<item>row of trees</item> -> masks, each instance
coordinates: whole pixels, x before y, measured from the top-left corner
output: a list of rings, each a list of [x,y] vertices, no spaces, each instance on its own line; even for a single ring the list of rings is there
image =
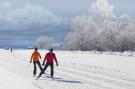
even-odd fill
[[[72,30],[72,32],[67,35],[65,39],[67,46],[70,50],[95,50],[116,51],[135,50],[135,21],[130,19],[129,17],[124,15],[120,16],[116,16],[113,12],[113,6],[111,6],[108,2],[108,0],[97,0],[92,6],[88,15],[78,16],[73,19],[71,24]]]
[[[112,18],[106,18],[93,16],[79,16],[74,19],[71,24],[73,31],[66,36],[65,41],[67,45],[70,50],[96,50],[100,49],[105,50],[119,51],[130,50],[135,50],[135,22],[129,19],[128,17],[124,16]]]
[[[85,51],[94,50],[114,51],[122,51],[129,50],[134,51],[135,49],[135,24],[134,20],[129,19],[129,17],[125,16],[116,17],[112,18],[104,18],[99,16],[93,15],[95,16],[86,15],[84,16],[79,16],[74,19],[71,24],[72,29],[73,31],[66,36],[65,39],[65,43],[64,48],[66,48],[70,50],[81,50]],[[55,44],[54,38],[50,38],[45,36],[42,36],[38,38],[37,42],[37,46],[40,48],[46,48],[55,47],[60,48],[58,47],[62,45]]]

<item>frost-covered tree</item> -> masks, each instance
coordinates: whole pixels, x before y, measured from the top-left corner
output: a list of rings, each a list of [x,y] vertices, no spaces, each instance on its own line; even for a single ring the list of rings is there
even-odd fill
[[[85,49],[89,50],[93,50],[91,49],[95,48],[96,38],[97,33],[96,30],[97,29],[96,25],[92,20],[92,18],[87,16],[82,16],[84,17],[77,17],[73,20],[71,24],[74,30],[75,31],[67,35],[66,40],[67,44],[69,44],[69,46],[70,46],[72,50],[77,50],[75,49],[80,50],[78,49],[83,50],[87,50]],[[92,29],[89,29],[90,28]],[[89,39],[90,38],[92,39]]]
[[[37,40],[36,44],[38,48],[43,49],[44,48],[48,48],[52,47],[52,46],[54,43],[54,39],[50,37],[44,36],[40,36]]]
[[[68,47],[72,50],[95,50],[100,49],[110,51],[108,50],[115,51],[120,51],[131,50],[135,50],[135,21],[130,19],[128,16],[117,16],[113,14],[113,6],[109,5],[108,1],[106,0],[96,0],[98,1],[94,4],[92,4],[92,7],[89,14],[88,15],[78,16],[73,19],[71,23],[72,31],[66,36],[65,40]]]

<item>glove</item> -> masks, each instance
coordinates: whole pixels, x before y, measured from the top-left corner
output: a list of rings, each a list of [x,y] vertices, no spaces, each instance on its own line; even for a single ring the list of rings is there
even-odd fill
[[[46,65],[44,64],[43,62],[42,66]]]
[[[56,66],[58,66],[58,63],[56,63]]]

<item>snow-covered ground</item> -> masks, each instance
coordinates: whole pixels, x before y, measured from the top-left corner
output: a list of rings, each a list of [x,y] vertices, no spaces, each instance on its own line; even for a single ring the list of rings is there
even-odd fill
[[[47,74],[41,75],[43,76],[39,79],[37,81],[35,76],[34,78],[32,74],[33,69],[33,65],[29,63],[30,57],[33,50],[13,50],[12,54],[10,51],[1,49],[0,52],[0,58],[1,56],[0,63],[0,89],[135,89],[135,57],[133,56],[128,56],[129,54],[128,52],[120,55],[120,53],[103,53],[102,55],[98,53],[90,52],[79,52],[61,51],[57,51],[55,52],[57,56],[59,63],[59,67],[55,67],[55,71],[54,80],[53,80],[48,77],[50,73],[49,67],[46,72]],[[45,53],[48,51],[43,50],[39,50],[41,54],[43,60]],[[38,68],[38,70],[37,77],[39,73],[40,72]]]

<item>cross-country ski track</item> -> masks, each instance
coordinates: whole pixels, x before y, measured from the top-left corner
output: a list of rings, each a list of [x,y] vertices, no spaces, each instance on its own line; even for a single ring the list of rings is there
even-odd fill
[[[126,71],[128,70],[121,69],[123,70],[118,69],[114,69],[111,67],[107,67],[99,65],[99,66],[92,64],[91,65],[91,60],[87,63],[79,61],[80,60],[86,60],[79,58],[81,54],[81,53],[66,52],[64,53],[60,51],[56,52],[57,58],[58,56],[59,65],[57,68],[55,65],[55,68],[54,73],[55,71],[54,79],[49,78],[50,74],[49,66],[46,72],[46,74],[43,74],[42,77],[37,80],[35,76],[34,78],[32,74],[33,70],[33,64],[29,64],[30,57],[33,50],[14,50],[12,54],[10,51],[4,50],[0,50],[0,58],[1,56],[0,65],[0,72],[1,70],[0,78],[0,82],[1,84],[0,89],[135,89],[135,79],[134,72],[132,73],[133,70],[129,72]],[[86,58],[91,59],[91,55],[93,59],[93,55],[98,56],[98,58],[102,58],[101,54],[93,54],[85,52],[90,55],[88,57],[83,57]],[[44,58],[44,54],[48,51],[41,51],[42,56],[42,60]],[[134,63],[131,62],[131,68]],[[39,72],[38,68],[38,72],[36,76],[38,76]],[[117,55],[111,55],[111,57],[115,56]],[[131,61],[132,57],[128,60]],[[85,56],[84,53],[81,56]],[[73,58],[74,60],[69,60]],[[74,56],[74,55],[78,55],[79,56]],[[108,56],[108,55],[106,57],[110,58]],[[104,55],[106,55],[107,54],[102,54]],[[79,60],[76,62],[74,61]],[[105,60],[102,61],[106,62]],[[124,65],[127,66],[129,65]]]

